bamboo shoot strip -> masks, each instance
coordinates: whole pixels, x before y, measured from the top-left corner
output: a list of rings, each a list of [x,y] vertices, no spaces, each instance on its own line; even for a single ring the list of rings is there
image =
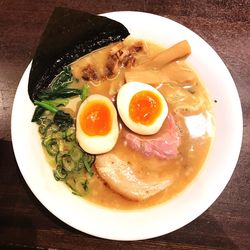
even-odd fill
[[[168,81],[168,77],[166,74],[162,74],[161,71],[161,70],[140,69],[135,69],[137,70],[133,70],[125,71],[125,78],[126,82],[133,82],[133,81],[146,83],[151,84],[155,83],[166,82]]]
[[[187,56],[191,54],[191,48],[189,44],[186,40],[184,40],[180,42],[167,49],[155,56],[155,57],[139,66],[139,67],[146,68],[153,68],[160,69],[166,65],[167,64],[173,61]]]

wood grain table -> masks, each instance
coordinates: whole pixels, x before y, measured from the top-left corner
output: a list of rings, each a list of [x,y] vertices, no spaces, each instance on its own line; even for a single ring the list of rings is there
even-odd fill
[[[60,0],[56,1],[0,0],[0,170],[0,249],[121,249],[250,249],[250,66],[250,19],[250,1],[207,0],[175,1],[145,0],[137,1],[129,0],[93,1],[89,0],[83,1],[77,0],[68,1]],[[212,206],[198,218],[188,225],[170,234],[149,240],[125,242],[100,239],[80,232],[70,227],[59,220],[44,207],[31,192],[21,175],[16,162],[12,147],[10,130],[12,105],[16,89],[23,72],[31,60],[40,36],[53,9],[59,6],[63,6],[95,13],[99,13],[122,10],[132,10],[148,12],[164,16],[183,24],[204,38],[219,54],[232,74],[238,89],[242,104],[244,119],[244,137],[240,157],[233,176],[224,191]]]

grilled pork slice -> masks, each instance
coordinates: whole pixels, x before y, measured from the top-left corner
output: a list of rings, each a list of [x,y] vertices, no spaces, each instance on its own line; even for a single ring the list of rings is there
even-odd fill
[[[108,154],[101,155],[96,158],[96,164],[95,162],[96,169],[101,178],[107,183],[112,190],[118,193],[126,198],[133,200],[138,201],[144,200],[158,193],[166,188],[171,184],[171,180],[165,180],[161,182],[153,183],[147,183],[141,180],[136,176],[131,167],[131,164],[120,159],[115,155],[110,153]]]

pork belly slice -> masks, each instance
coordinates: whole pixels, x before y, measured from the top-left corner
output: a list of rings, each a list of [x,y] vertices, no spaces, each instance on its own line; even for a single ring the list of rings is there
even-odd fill
[[[152,183],[147,183],[141,180],[136,176],[131,167],[131,164],[120,159],[114,154],[110,153],[98,156],[95,163],[96,169],[101,178],[105,181],[112,190],[118,193],[124,197],[132,200],[139,201],[147,199],[152,196],[167,188],[171,184],[172,180],[165,180],[160,182]]]

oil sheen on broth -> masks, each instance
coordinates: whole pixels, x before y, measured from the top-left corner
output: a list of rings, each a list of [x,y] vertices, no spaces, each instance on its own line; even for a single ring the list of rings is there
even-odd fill
[[[159,75],[159,82],[148,82],[153,86],[159,90],[163,95],[167,102],[169,110],[169,114],[173,115],[179,130],[180,140],[179,152],[177,158],[164,160],[156,157],[147,157],[125,145],[123,135],[124,125],[119,119],[120,134],[116,145],[111,152],[123,160],[131,163],[133,170],[137,177],[146,182],[150,182],[168,179],[172,179],[172,185],[150,198],[143,201],[132,201],[123,197],[110,189],[99,176],[96,172],[93,177],[89,179],[89,191],[85,198],[94,203],[111,208],[124,209],[130,209],[143,208],[162,203],[177,194],[187,186],[195,177],[203,165],[209,150],[213,135],[213,117],[211,109],[211,101],[201,81],[193,69],[183,58],[172,62],[163,67],[160,72],[152,68],[152,75]],[[95,65],[98,75],[105,75],[105,65],[108,53],[116,46],[120,46],[121,42],[101,49],[79,59],[71,64],[72,74],[77,81],[72,83],[72,87],[80,88],[87,80],[82,78],[83,70],[88,64]],[[119,89],[125,82],[125,67],[120,67],[115,74],[104,80],[95,79],[88,81],[89,87],[89,95],[97,93],[108,97],[115,103],[116,94]],[[165,49],[149,41],[143,42],[144,52],[136,54],[136,65],[141,64]],[[68,180],[68,184],[80,193],[83,193],[79,183],[85,179],[84,174],[81,173]],[[73,98],[65,109],[75,118],[80,104],[80,98]],[[138,42],[136,39],[128,38],[123,41],[123,46],[128,47]]]

